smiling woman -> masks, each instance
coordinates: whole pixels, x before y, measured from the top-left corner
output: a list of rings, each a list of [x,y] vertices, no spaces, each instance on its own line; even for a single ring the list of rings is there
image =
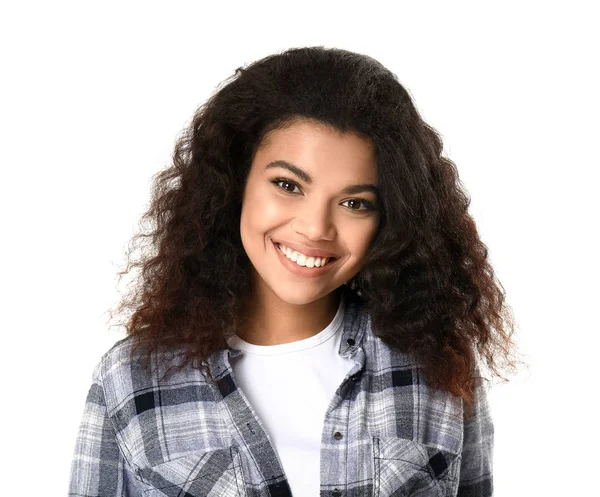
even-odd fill
[[[494,431],[481,372],[483,365],[498,376],[515,368],[512,315],[480,239],[454,164],[442,155],[442,143],[437,133],[420,118],[409,96],[395,75],[371,57],[343,50],[309,46],[269,56],[238,70],[196,113],[176,145],[173,165],[156,176],[151,204],[142,221],[151,221],[152,231],[135,236],[125,273],[138,269],[136,284],[116,309],[129,334],[102,357],[95,370],[76,445],[70,487],[70,496],[327,496],[492,496],[492,456]],[[140,243],[141,258],[133,258]]]

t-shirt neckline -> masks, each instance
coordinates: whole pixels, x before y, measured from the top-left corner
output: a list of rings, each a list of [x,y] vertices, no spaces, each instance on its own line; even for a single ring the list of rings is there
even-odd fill
[[[284,354],[306,350],[317,346],[328,340],[342,327],[345,307],[345,301],[342,293],[338,309],[334,317],[327,327],[318,333],[310,337],[282,344],[270,345],[260,345],[252,344],[235,335],[231,336],[226,340],[230,348],[241,350],[248,354],[268,356]]]

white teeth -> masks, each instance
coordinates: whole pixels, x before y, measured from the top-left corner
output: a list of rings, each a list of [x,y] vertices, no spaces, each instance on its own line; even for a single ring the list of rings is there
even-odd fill
[[[305,255],[292,250],[290,248],[277,244],[282,253],[289,259],[301,266],[311,267],[321,267],[327,264],[330,258],[308,257]]]

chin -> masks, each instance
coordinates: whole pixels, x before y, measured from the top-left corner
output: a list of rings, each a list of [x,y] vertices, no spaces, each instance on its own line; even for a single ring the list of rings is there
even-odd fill
[[[341,287],[337,287],[329,291],[315,293],[303,292],[298,288],[292,289],[288,292],[282,291],[277,291],[273,290],[276,295],[283,301],[289,304],[296,305],[306,305],[312,303],[328,296],[336,291]]]

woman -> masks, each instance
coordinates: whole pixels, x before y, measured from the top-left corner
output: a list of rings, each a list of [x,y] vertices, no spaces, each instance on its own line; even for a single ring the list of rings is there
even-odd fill
[[[121,303],[117,312],[132,311],[126,324],[128,336],[104,355],[94,372],[73,460],[70,496],[285,496],[492,495],[493,428],[480,371],[480,362],[501,378],[501,366],[513,369],[513,321],[478,234],[453,162],[443,157],[438,134],[420,118],[408,94],[392,73],[370,57],[342,50],[314,47],[288,50],[241,68],[201,107],[175,147],[173,166],[157,176],[151,206],[143,218],[153,222],[150,232],[138,234],[135,241],[151,240],[150,250],[130,260],[125,272],[140,268],[138,284]]]

